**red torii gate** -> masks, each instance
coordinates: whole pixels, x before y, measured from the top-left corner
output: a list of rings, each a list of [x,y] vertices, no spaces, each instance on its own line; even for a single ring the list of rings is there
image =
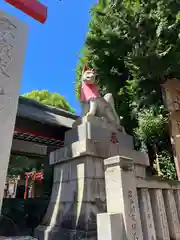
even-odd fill
[[[31,178],[33,182],[32,183],[30,193],[30,198],[34,198],[34,186],[33,186],[35,181],[40,181],[40,183],[43,179],[44,181],[44,172],[42,171],[38,172],[34,171],[30,172],[26,172],[25,174],[26,178],[25,188],[24,197],[25,200],[27,197],[28,193],[29,179]]]
[[[41,23],[44,23],[46,21],[47,17],[47,7],[41,3],[40,4],[39,0],[3,0],[15,7],[22,11],[28,15]]]

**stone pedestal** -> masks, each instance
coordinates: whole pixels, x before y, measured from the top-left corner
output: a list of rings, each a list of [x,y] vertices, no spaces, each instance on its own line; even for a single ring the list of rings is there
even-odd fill
[[[132,137],[122,132],[118,132],[118,131],[101,120],[94,118],[89,118],[85,117],[81,120],[78,120],[74,125],[72,129],[67,132],[65,138],[65,145],[66,146],[50,154],[50,164],[54,166],[54,179],[52,193],[50,203],[42,224],[35,230],[35,235],[39,240],[74,239],[93,240],[97,239],[97,225],[96,218],[98,213],[103,213],[107,212],[106,205],[105,180],[104,177],[104,159],[118,155],[133,159],[137,164],[137,169],[136,173],[138,177],[142,176],[143,172],[138,170],[141,169],[141,159],[147,159],[144,153],[133,150],[133,142]]]
[[[2,201],[4,194],[4,189],[9,160],[10,155],[13,136],[15,122],[19,96],[20,92],[20,84],[21,82],[23,65],[26,46],[27,34],[27,26],[13,17],[8,16],[0,11],[0,137],[0,188],[0,208],[1,210]]]
[[[46,239],[59,239],[60,236],[63,239],[74,239],[75,235],[79,239],[84,239],[88,238],[96,239],[96,216],[97,212],[106,212],[105,191],[104,181],[103,160],[101,157],[94,156],[93,153],[88,152],[87,145],[83,146],[83,143],[77,141],[77,149],[71,149],[65,147],[55,153],[51,158],[51,162],[53,158],[57,163],[57,156],[61,163],[54,165],[54,179],[52,193],[50,203],[46,214],[43,221],[43,226],[50,226],[42,230],[41,232],[42,226],[36,230],[36,235],[41,239],[45,239],[46,234],[50,234]],[[72,151],[72,157],[64,158],[64,160],[58,157],[58,152],[60,156],[62,151],[68,155],[68,151]],[[77,154],[77,150],[79,154]]]
[[[84,117],[81,121],[78,120],[75,124],[72,129],[67,132],[65,138],[65,145],[66,146],[50,154],[50,164],[54,166],[54,179],[52,193],[50,203],[42,224],[35,230],[35,235],[39,240],[44,239],[53,240],[61,238],[62,239],[97,239],[97,225],[96,218],[97,214],[106,212],[105,182],[104,177],[104,159],[121,153],[126,156],[129,154],[139,160],[139,153],[133,150],[133,143],[132,138],[123,132],[119,132],[100,120],[95,118],[88,118]]]

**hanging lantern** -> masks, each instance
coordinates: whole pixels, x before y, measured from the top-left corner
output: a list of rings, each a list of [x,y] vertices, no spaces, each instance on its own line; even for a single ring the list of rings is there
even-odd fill
[[[39,2],[38,0],[5,0],[5,1],[18,9],[22,11],[28,15],[41,23],[44,23],[46,21],[47,17],[47,7]]]

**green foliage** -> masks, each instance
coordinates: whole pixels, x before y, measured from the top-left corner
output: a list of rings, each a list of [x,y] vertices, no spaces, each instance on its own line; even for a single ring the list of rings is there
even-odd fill
[[[57,93],[52,93],[46,90],[38,91],[39,90],[35,90],[33,91],[25,94],[22,96],[31,99],[32,99],[46,105],[52,106],[54,107],[63,109],[74,113],[74,111],[67,102],[64,97],[60,95]]]
[[[91,20],[89,24],[89,30],[77,67],[77,75],[75,85],[77,99],[79,96],[79,92],[81,84],[81,75],[84,63],[88,62],[89,66],[95,68],[97,72],[97,81],[102,89],[102,93],[111,92],[115,99],[116,108],[119,115],[123,116],[123,124],[127,132],[134,135],[136,141],[140,140],[144,145],[157,145],[158,154],[164,148],[169,149],[169,156],[171,155],[167,124],[167,115],[163,108],[163,104],[161,90],[161,84],[167,79],[175,78],[180,78],[180,1],[166,0],[152,0],[148,1],[142,0],[127,0],[121,1],[117,0],[115,1],[99,1],[91,10]],[[164,160],[167,156],[167,162],[169,157],[166,155],[162,155]]]
[[[167,126],[167,118],[164,117],[163,114],[159,113],[158,114],[153,111],[153,109],[149,108],[151,109],[147,109],[141,110],[138,114],[138,127],[135,129],[135,133],[138,139],[142,142],[146,144],[146,143],[153,144],[157,144],[162,140],[162,136],[165,134]]]
[[[17,176],[24,173],[25,172],[31,171],[35,168],[36,170],[40,170],[44,168],[45,160],[44,158],[32,158],[24,156],[12,155],[11,156],[8,169],[8,176],[10,177]]]
[[[92,19],[89,25],[89,30],[85,44],[84,53],[80,60],[78,69],[82,69],[82,64],[86,58],[90,64],[97,69],[100,83],[114,93],[122,86],[124,81],[129,77],[135,79],[137,87],[136,89],[139,100],[143,101],[143,104],[148,104],[154,100],[159,95],[160,87],[159,83],[168,77],[174,76],[179,77],[180,61],[180,36],[179,32],[180,26],[179,16],[180,2],[174,1],[157,1],[152,0],[147,2],[145,1],[129,1],[129,0],[106,5],[103,9],[100,4],[94,6],[91,11]],[[79,81],[79,72],[77,75],[77,81]],[[146,94],[150,94],[147,100]]]
[[[176,177],[176,171],[173,157],[168,153],[170,152],[164,151],[163,151],[158,154],[160,168],[161,170],[161,177],[165,179],[169,179],[174,180],[178,179]]]

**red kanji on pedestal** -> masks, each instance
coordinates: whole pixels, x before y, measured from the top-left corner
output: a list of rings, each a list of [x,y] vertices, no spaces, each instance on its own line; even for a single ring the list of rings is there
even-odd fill
[[[44,23],[46,21],[47,17],[47,7],[39,2],[38,0],[4,0],[8,3],[12,5],[25,13],[31,17],[42,23]]]
[[[118,141],[118,140],[115,132],[114,131],[111,135],[110,141],[114,144],[119,142]]]

